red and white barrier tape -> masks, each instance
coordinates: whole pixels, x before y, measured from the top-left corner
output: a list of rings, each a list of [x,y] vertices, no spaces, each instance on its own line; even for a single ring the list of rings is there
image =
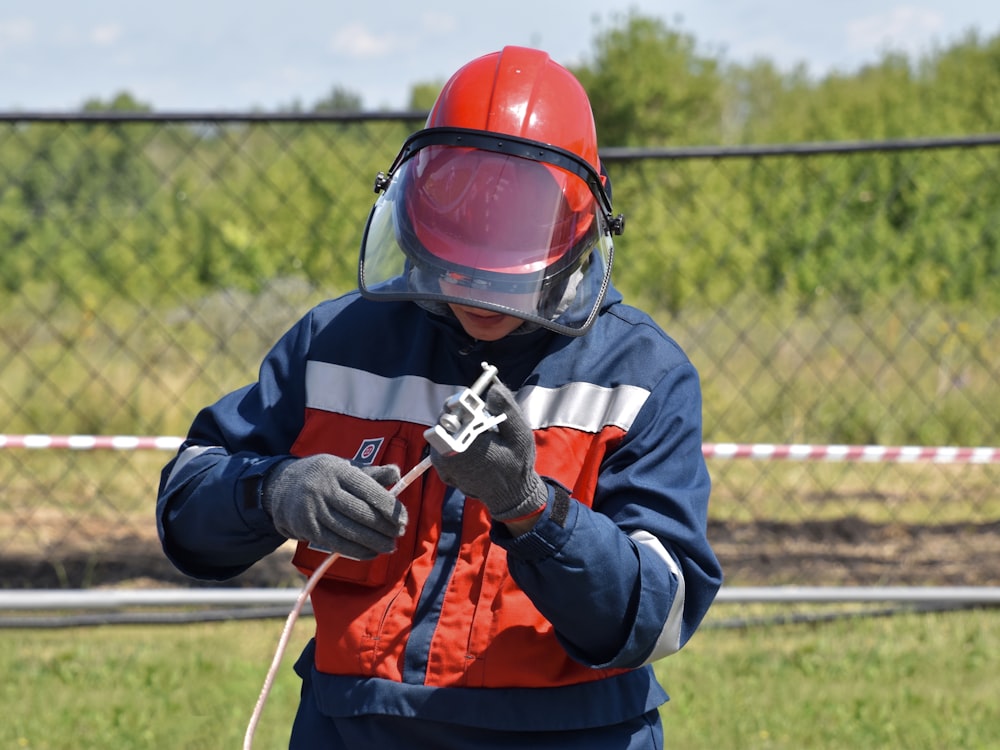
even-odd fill
[[[842,462],[970,464],[1000,463],[1000,449],[991,447],[842,445],[705,443],[702,447],[706,458],[727,459],[784,460]],[[0,448],[95,450],[153,450],[176,451],[183,442],[183,437],[158,436],[34,435],[0,435]]]
[[[129,436],[65,435],[44,435],[40,434],[20,435],[0,435],[0,448],[97,450],[153,450],[176,451],[183,442],[183,438],[166,436],[152,437]]]
[[[1000,448],[944,446],[940,447],[859,445],[753,444],[716,443],[703,445],[704,456],[711,458],[738,458],[764,460],[783,460],[847,462],[897,463],[979,464],[1000,463]]]

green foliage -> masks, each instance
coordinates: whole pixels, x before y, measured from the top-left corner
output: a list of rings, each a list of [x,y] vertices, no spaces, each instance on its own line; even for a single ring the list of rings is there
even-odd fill
[[[605,146],[639,146],[746,143],[796,143],[806,141],[842,141],[997,132],[1000,128],[1000,34],[986,40],[973,31],[953,45],[916,60],[898,52],[885,52],[879,61],[853,72],[835,72],[816,80],[801,66],[783,72],[765,57],[743,65],[728,62],[723,55],[704,51],[693,36],[658,19],[633,12],[613,15],[611,25],[598,28],[589,62],[573,69],[591,96],[599,133]]]
[[[721,78],[717,59],[699,54],[693,37],[671,29],[662,21],[630,12],[626,17],[616,16],[617,24],[596,37],[593,62],[573,70],[589,93],[603,143],[621,146],[679,144],[707,137],[715,141],[719,131]]]
[[[297,275],[340,288],[353,283],[356,250],[371,200],[371,178],[386,167],[411,125],[388,123],[161,125],[147,122],[28,123],[0,141],[3,187],[0,191],[0,238],[8,256],[0,267],[0,288],[13,293],[32,285],[53,284],[82,300],[121,289],[138,299],[161,298],[164,277],[176,292],[195,295],[222,288],[257,290],[273,276]],[[687,304],[721,305],[749,284],[767,296],[792,294],[803,308],[831,295],[858,312],[869,298],[902,288],[929,300],[999,304],[1000,229],[994,217],[1000,191],[988,153],[940,156],[904,154],[611,164],[617,203],[627,214],[629,229],[621,244],[630,261],[619,265],[621,285],[675,313]],[[591,61],[575,70],[591,94],[603,145],[628,146],[700,143],[839,140],[903,137],[933,132],[990,130],[1000,124],[1000,36],[986,41],[972,35],[916,65],[896,52],[857,72],[811,81],[801,69],[784,74],[764,59],[742,68],[700,51],[693,36],[631,11],[597,34]],[[357,108],[361,98],[340,86],[315,106],[320,111]],[[87,109],[141,110],[146,107],[123,92],[108,102],[90,101]],[[428,83],[413,89],[412,106],[428,106],[441,86]]]
[[[750,289],[769,300],[791,300],[799,310],[808,310],[824,300],[835,300],[848,311],[859,315],[876,302],[903,293],[926,302],[974,303],[996,310],[1000,304],[997,244],[1000,226],[989,207],[1000,195],[989,159],[995,147],[977,150],[921,151],[779,156],[616,162],[608,159],[617,208],[627,215],[627,231],[618,244],[616,278],[622,288],[672,315],[691,307],[728,305],[739,294]]]
[[[722,305],[749,285],[770,299],[789,296],[804,310],[829,297],[860,314],[873,299],[904,291],[926,301],[977,302],[994,309],[1000,302],[997,241],[1000,229],[989,206],[999,198],[989,153],[907,153],[686,162],[610,164],[617,206],[627,214],[629,230],[621,242],[620,285],[674,314],[687,305]],[[591,61],[575,70],[590,94],[604,146],[646,146],[743,143],[749,144],[871,140],[1000,131],[1000,35],[986,41],[972,33],[955,45],[917,62],[892,51],[855,73],[836,73],[814,81],[802,67],[784,73],[764,58],[742,67],[701,51],[693,37],[658,20],[630,12],[597,33]]]
[[[183,124],[97,123],[27,124],[0,145],[7,183],[0,191],[0,237],[12,262],[0,263],[0,285],[11,293],[53,285],[78,300],[118,295],[153,302],[164,296],[166,279],[172,292],[196,295],[223,287],[258,291],[267,280],[284,275],[303,276],[332,287],[352,285],[366,212],[374,197],[370,188],[376,171],[387,167],[407,128],[403,123],[378,124],[384,149],[372,149],[373,135],[363,123],[312,126],[280,122],[261,127],[233,124],[206,126],[204,131]]]
[[[315,103],[312,111],[319,112],[356,112],[361,110],[363,101],[362,97],[359,93],[351,91],[341,86],[335,86],[328,95]]]
[[[148,104],[138,101],[133,95],[126,91],[121,91],[113,96],[110,100],[104,101],[97,97],[89,99],[84,102],[82,109],[86,112],[150,112],[152,108]]]
[[[428,82],[419,84],[412,86],[408,104],[408,108],[412,111],[429,111],[433,106],[439,93],[441,92],[444,82],[441,81],[437,82]]]
[[[925,84],[922,94],[926,103],[923,115],[932,120],[937,131],[943,133],[988,133],[1000,130],[1000,34],[988,39],[982,39],[977,32],[970,32],[959,42],[930,56],[921,66],[921,77]]]

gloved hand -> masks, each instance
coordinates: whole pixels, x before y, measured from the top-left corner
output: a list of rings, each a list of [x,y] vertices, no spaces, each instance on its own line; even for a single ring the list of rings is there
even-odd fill
[[[401,477],[398,467],[391,465],[359,468],[346,460],[328,453],[283,461],[270,471],[262,486],[262,506],[271,517],[277,530],[288,538],[307,541],[320,548],[359,560],[366,560],[395,550],[395,539],[404,533],[407,521],[407,509],[385,488],[394,484]]]
[[[494,415],[505,413],[507,417],[497,428],[479,435],[464,452],[446,456],[431,448],[431,461],[443,481],[485,504],[492,518],[499,521],[507,521],[524,517],[545,507],[549,491],[535,470],[535,447],[533,434],[510,390],[500,383],[494,382],[487,392],[484,401],[489,412]]]

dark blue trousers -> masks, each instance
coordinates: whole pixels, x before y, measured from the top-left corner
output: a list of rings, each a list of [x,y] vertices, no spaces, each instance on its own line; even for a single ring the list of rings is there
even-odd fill
[[[394,716],[372,715],[342,718],[325,716],[319,710],[310,686],[308,678],[303,683],[300,705],[293,727],[289,746],[290,750],[443,750],[663,750],[663,730],[658,711],[654,709],[646,714],[617,725],[568,731],[548,732],[486,729],[462,725]]]

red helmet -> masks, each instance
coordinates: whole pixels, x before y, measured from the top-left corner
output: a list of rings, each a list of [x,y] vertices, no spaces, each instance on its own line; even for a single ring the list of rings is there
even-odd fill
[[[602,175],[592,110],[583,87],[570,72],[536,49],[508,47],[465,64],[445,85],[429,115],[426,128],[409,137],[389,172],[376,179],[376,190],[383,193],[372,210],[362,246],[358,285],[365,296],[470,305],[507,313],[574,336],[584,332],[594,320],[608,283],[613,249],[611,235],[621,233],[623,218],[613,216]]]
[[[564,149],[586,161],[600,174],[601,169],[595,123],[589,99],[581,84],[567,69],[551,60],[545,52],[529,48],[508,46],[500,52],[480,57],[464,66],[445,85],[428,116],[427,127],[458,127],[516,136]],[[588,196],[570,194],[567,198],[571,204],[579,206]]]

